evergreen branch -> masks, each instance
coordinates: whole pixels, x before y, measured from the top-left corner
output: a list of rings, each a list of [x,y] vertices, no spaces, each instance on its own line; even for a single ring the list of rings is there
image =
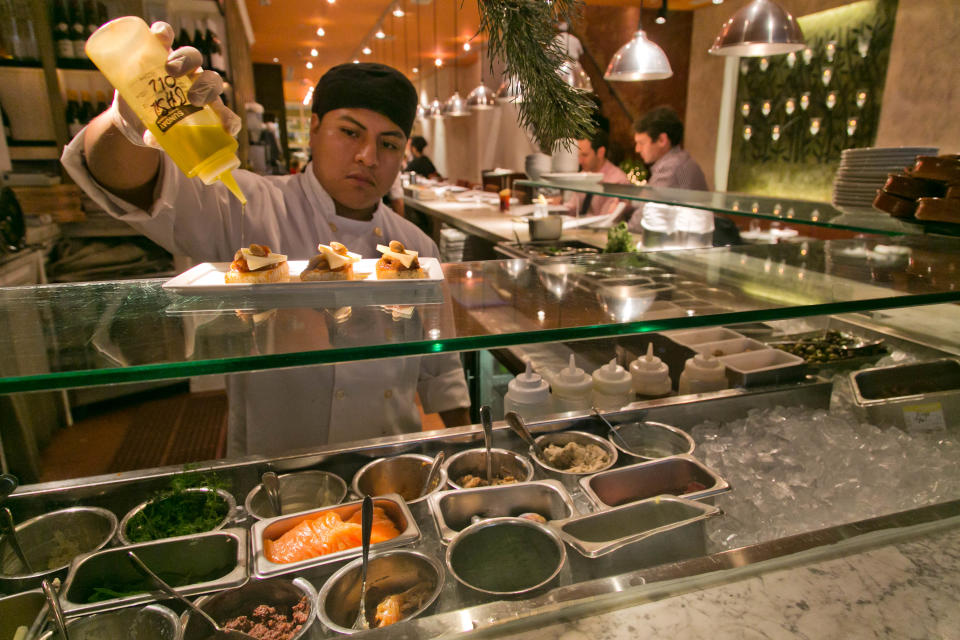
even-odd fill
[[[524,98],[517,105],[520,125],[529,129],[533,137],[543,150],[549,153],[557,140],[589,138],[595,129],[592,118],[595,106],[585,93],[566,84],[557,72],[561,64],[569,60],[565,52],[554,39],[557,34],[555,23],[560,20],[569,20],[579,15],[582,0],[478,0],[482,31],[487,34],[491,58],[496,57],[504,61],[507,78],[513,79],[519,86]]]

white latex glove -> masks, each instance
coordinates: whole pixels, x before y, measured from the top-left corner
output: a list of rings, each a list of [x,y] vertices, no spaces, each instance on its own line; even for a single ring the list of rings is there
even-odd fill
[[[241,128],[241,118],[225,106],[219,97],[223,89],[223,80],[215,71],[201,70],[202,55],[196,48],[185,46],[170,52],[165,66],[166,72],[175,77],[190,76],[194,79],[187,96],[192,105],[199,106],[209,105],[220,118],[225,130],[232,136],[236,136]],[[153,134],[143,124],[126,102],[115,91],[113,101],[108,112],[113,123],[131,143],[140,146],[160,148]],[[166,22],[154,22],[149,29],[168,50],[171,46],[174,38],[174,29]]]

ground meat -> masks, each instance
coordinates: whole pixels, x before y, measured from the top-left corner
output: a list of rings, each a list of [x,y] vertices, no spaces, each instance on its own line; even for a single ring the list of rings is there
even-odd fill
[[[593,444],[582,445],[572,441],[561,447],[550,443],[543,451],[545,462],[554,468],[573,473],[587,473],[596,471],[608,465],[610,460],[608,455],[600,446]]]
[[[250,616],[239,616],[226,622],[222,626],[227,629],[245,632],[261,640],[290,640],[302,627],[308,621],[309,611],[309,602],[305,595],[292,609],[289,613],[282,613],[275,607],[268,605],[258,605]]]
[[[456,483],[464,489],[489,486],[484,477],[467,473],[458,479]],[[511,475],[501,476],[496,474],[493,478],[493,486],[517,483],[517,479]]]

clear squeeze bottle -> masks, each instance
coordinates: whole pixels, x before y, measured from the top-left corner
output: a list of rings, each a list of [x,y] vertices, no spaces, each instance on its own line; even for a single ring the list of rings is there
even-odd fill
[[[699,353],[693,357],[687,360],[679,380],[678,389],[679,394],[701,393],[726,389],[729,385],[726,375],[725,365],[716,358],[708,354]]]
[[[653,353],[653,342],[651,342],[645,355],[634,360],[630,365],[630,372],[632,379],[632,389],[641,399],[649,399],[663,397],[669,395],[672,390],[672,383],[667,365]]]
[[[545,415],[551,413],[551,403],[548,385],[539,374],[533,372],[531,362],[527,359],[525,372],[518,375],[508,383],[508,390],[504,397],[504,412],[514,411],[526,420]]]
[[[238,142],[224,130],[219,117],[209,106],[195,107],[186,97],[192,81],[189,77],[172,78],[164,69],[168,51],[152,33],[146,23],[138,17],[126,16],[108,22],[90,36],[84,48],[88,56],[118,91],[180,169],[189,177],[199,177],[207,185],[219,180],[245,205],[246,199],[231,173],[240,163],[236,155]]]
[[[589,410],[592,405],[592,393],[593,381],[591,376],[575,365],[574,355],[570,354],[569,367],[560,370],[551,382],[554,409],[559,412]]]
[[[615,358],[608,363],[597,369],[593,374],[593,395],[594,405],[600,410],[617,410],[633,401],[632,380],[630,373],[617,363]]]

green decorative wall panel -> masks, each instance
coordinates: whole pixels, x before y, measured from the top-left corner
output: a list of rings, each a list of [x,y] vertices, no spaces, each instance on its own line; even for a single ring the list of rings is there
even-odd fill
[[[872,146],[875,142],[896,14],[897,0],[864,0],[847,5],[797,18],[807,41],[807,48],[794,54],[741,59],[728,190],[755,194],[826,201],[830,199],[832,182],[843,148]]]

